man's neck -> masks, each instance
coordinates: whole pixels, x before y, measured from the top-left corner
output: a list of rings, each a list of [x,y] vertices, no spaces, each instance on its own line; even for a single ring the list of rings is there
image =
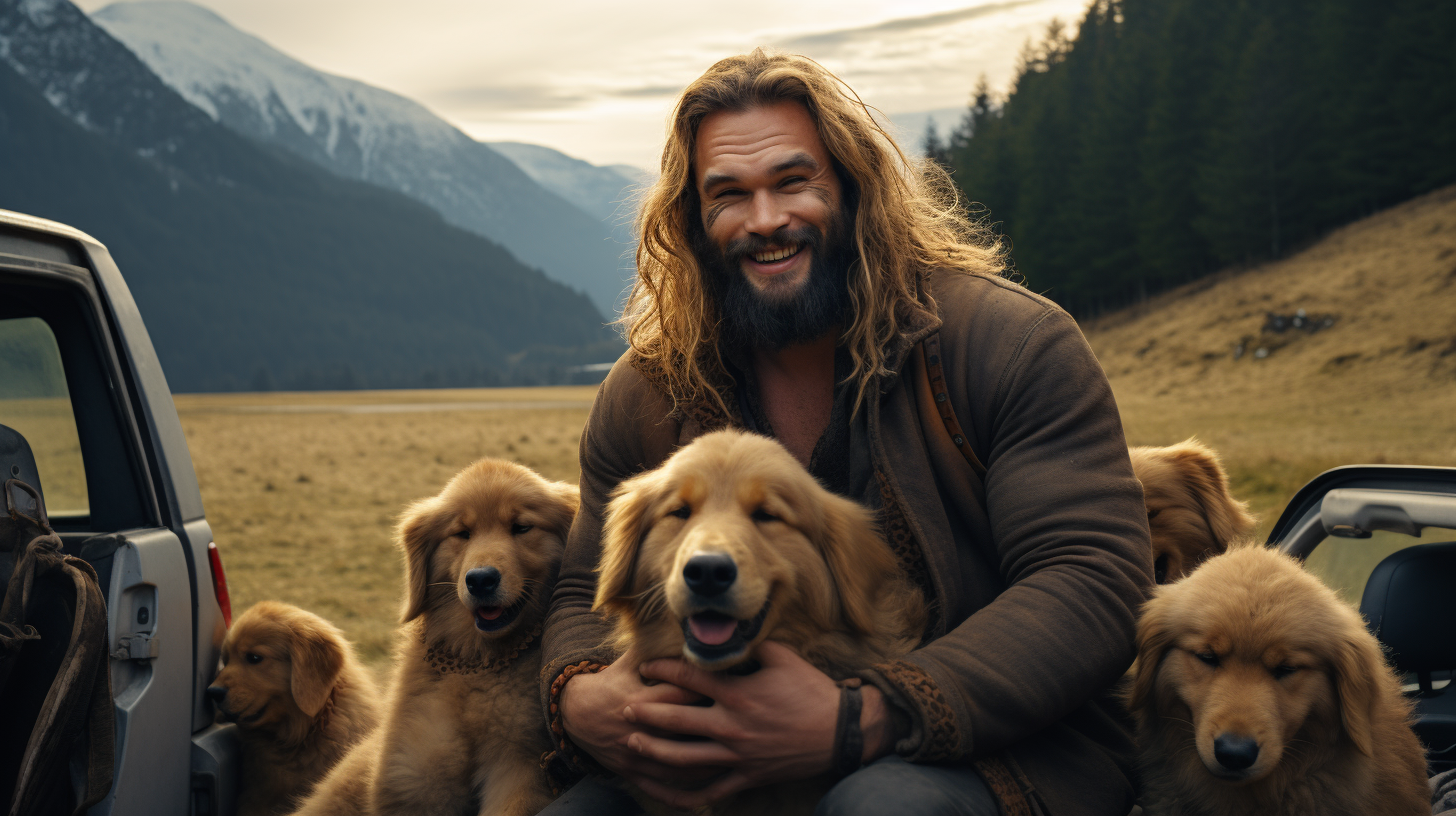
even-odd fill
[[[753,361],[762,407],[777,439],[807,467],[814,448],[827,426],[832,408],[834,383],[834,358],[839,330],[835,328],[814,341],[777,350],[754,350]]]

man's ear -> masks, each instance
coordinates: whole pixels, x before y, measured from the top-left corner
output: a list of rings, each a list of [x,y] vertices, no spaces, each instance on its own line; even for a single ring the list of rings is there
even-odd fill
[[[405,555],[406,594],[401,623],[412,621],[424,611],[428,590],[430,560],[435,549],[447,534],[446,526],[454,519],[444,500],[439,496],[413,502],[404,512],[397,529],[397,540]]]
[[[619,485],[606,509],[602,537],[602,550],[598,570],[597,590],[593,609],[621,609],[629,605],[627,599],[630,594],[638,555],[642,542],[649,528],[649,512],[661,494],[663,477],[655,472],[648,472],[623,482]]]
[[[295,620],[290,646],[291,668],[291,688],[294,701],[303,712],[311,717],[316,716],[328,700],[343,665],[344,655],[341,645],[341,635],[336,631],[327,631],[311,621]]]

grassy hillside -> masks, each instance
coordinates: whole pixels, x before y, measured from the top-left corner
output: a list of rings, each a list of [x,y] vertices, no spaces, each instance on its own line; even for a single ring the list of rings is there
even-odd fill
[[[1223,453],[1238,492],[1263,515],[1261,531],[1267,533],[1285,502],[1301,484],[1329,467],[1355,463],[1456,464],[1456,187],[1446,187],[1340,229],[1286,259],[1216,275],[1083,325],[1087,336],[1109,376],[1118,399],[1130,444],[1168,444],[1194,434]],[[1303,308],[1309,321],[1330,315],[1334,325],[1312,333],[1291,328],[1282,333],[1263,331],[1270,312],[1290,317]]]

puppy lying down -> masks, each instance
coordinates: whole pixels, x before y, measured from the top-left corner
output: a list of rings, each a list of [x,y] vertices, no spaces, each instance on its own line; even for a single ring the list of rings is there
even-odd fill
[[[220,720],[237,723],[242,736],[242,764],[239,805],[239,816],[259,816],[288,813],[351,747],[365,737],[377,725],[379,692],[340,631],[326,620],[293,605],[266,600],[251,607],[232,623],[221,649],[224,666],[207,691]]]
[[[1257,545],[1243,545],[1210,559],[1182,581],[1159,588],[1138,622],[1138,652],[1127,704],[1138,725],[1138,741],[1144,764],[1144,804],[1147,814],[1163,816],[1422,816],[1430,812],[1424,751],[1409,724],[1411,709],[1375,638],[1367,630],[1358,612],[1290,557]]]
[[[870,666],[904,656],[918,643],[926,617],[921,594],[905,576],[866,509],[821,487],[789,452],[772,439],[736,431],[720,431],[703,436],[673,454],[661,467],[621,483],[606,511],[596,605],[614,621],[615,646],[622,652],[634,644],[646,659],[680,656],[710,671],[739,671],[752,668],[756,648],[767,639],[786,644],[836,681]],[[782,785],[745,792],[713,812],[793,812],[810,809],[829,783]]]

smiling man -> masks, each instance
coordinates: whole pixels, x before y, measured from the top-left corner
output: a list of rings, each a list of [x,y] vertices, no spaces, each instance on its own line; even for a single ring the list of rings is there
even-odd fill
[[[542,701],[560,742],[558,765],[617,773],[669,805],[694,808],[755,786],[836,772],[844,777],[820,803],[820,813],[1125,814],[1132,804],[1129,736],[1105,692],[1131,662],[1135,613],[1151,585],[1151,555],[1141,491],[1133,476],[1108,382],[1073,321],[1055,305],[1002,278],[1001,249],[957,208],[944,172],[908,161],[848,89],[810,60],[758,52],[721,61],[685,90],[674,115],[658,181],[643,202],[637,281],[623,320],[631,347],[604,382],[581,440],[582,496],[544,636]],[[785,646],[764,643],[760,670],[745,676],[715,676],[678,659],[649,661],[605,651],[606,624],[592,611],[604,505],[620,481],[661,464],[677,447],[721,426],[747,428],[777,439],[827,487],[876,510],[889,547],[928,600],[931,618],[920,647],[904,659],[865,670],[858,728],[840,721],[842,688]],[[615,793],[589,781],[558,801],[552,812],[601,812]]]

